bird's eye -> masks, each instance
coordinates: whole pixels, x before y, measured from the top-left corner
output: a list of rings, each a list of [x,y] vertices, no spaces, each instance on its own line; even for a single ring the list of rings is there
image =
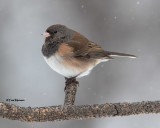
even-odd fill
[[[50,33],[50,31],[48,29],[46,32]]]
[[[57,33],[57,31],[54,31],[54,33]]]

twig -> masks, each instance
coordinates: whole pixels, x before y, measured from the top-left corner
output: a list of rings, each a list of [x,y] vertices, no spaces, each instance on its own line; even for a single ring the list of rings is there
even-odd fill
[[[72,83],[68,85],[67,84],[66,82],[65,93],[65,98],[64,105],[74,105],[77,88],[77,86],[78,80],[77,82],[75,78],[74,82],[73,80]]]

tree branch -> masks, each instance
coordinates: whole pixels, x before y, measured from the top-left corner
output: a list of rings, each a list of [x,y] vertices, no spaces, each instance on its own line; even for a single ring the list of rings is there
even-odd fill
[[[73,82],[72,80],[72,83],[68,85],[67,83],[67,79],[66,81],[65,90],[65,98],[64,105],[74,105],[75,99],[77,88],[77,82],[79,84],[77,80],[76,82],[76,78]]]
[[[74,119],[82,120],[83,119],[98,118],[102,117],[119,116],[125,116],[139,114],[160,113],[160,101],[157,101],[153,102],[145,102],[125,103],[118,103],[110,104],[92,105],[72,106],[73,105],[67,106],[68,105],[60,106],[40,107],[41,108],[21,107],[1,102],[0,105],[0,117],[15,120],[25,121],[29,122],[34,121],[38,122],[51,121],[60,121]]]
[[[160,113],[160,101],[137,102],[131,103],[117,103],[109,104],[109,103],[98,105],[99,104],[89,105],[76,106],[72,104],[74,104],[77,87],[77,82],[76,80],[71,83],[71,84],[66,86],[65,95],[65,100],[64,105],[57,106],[43,107],[38,107],[34,108],[28,107],[22,107],[6,103],[0,102],[0,117],[5,118],[7,118],[13,120],[17,120],[29,122],[35,121],[36,122],[55,121],[59,121],[75,119],[80,120],[84,119],[97,118],[103,117],[118,116],[126,116],[138,114],[139,114]]]

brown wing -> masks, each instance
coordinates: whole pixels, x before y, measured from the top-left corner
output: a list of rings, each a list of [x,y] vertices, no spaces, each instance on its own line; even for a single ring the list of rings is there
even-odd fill
[[[102,59],[100,58],[107,59],[112,59],[100,46],[94,43],[89,41],[88,39],[76,32],[76,33],[73,39],[65,43],[68,45],[71,47],[72,47],[74,57],[84,59]]]

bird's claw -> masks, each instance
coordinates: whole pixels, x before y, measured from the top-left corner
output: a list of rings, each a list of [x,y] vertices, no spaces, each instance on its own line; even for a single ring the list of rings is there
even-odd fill
[[[78,88],[79,86],[79,82],[75,79],[77,78],[72,77],[74,78],[64,78],[66,79],[64,91],[66,91],[67,85],[68,87],[71,83],[75,83]]]

